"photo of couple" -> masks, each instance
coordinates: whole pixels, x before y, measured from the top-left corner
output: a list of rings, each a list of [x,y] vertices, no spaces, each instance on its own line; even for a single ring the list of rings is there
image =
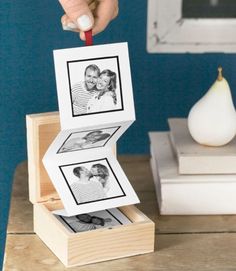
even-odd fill
[[[117,132],[120,127],[121,126],[115,126],[117,127],[112,127],[102,128],[94,130],[81,131],[72,133],[69,135],[59,149],[57,153],[62,153],[81,150],[93,148],[102,147],[106,145],[106,144],[113,135]]]
[[[119,123],[125,121],[135,120],[135,115],[130,67],[127,48],[127,43],[109,46],[107,45],[96,46],[87,48],[75,48],[58,50],[54,50],[54,57],[58,98],[58,102],[60,114],[60,122],[62,130],[78,129],[84,127],[98,127],[101,125],[109,125],[113,123]]]
[[[106,210],[89,213],[82,214],[70,217],[58,216],[58,219],[62,221],[63,224],[71,231],[75,233],[80,232],[84,232],[108,227],[110,228],[114,226],[121,225],[123,224],[121,220],[124,220],[123,215],[117,209],[115,210],[110,210],[112,211]],[[118,218],[115,216],[117,214]]]
[[[107,141],[108,139],[111,135],[108,133],[102,133],[104,132],[100,130],[96,130],[86,134],[86,135],[81,137],[77,135],[76,136],[71,138],[71,135],[66,141],[59,150],[58,153],[60,153],[74,151],[78,150],[91,148],[98,147],[105,145],[106,141],[104,144],[105,139]]]
[[[86,115],[92,113],[96,113],[110,111],[120,110],[120,94],[118,88],[118,78],[117,73],[109,69],[105,69],[101,70],[97,64],[91,64],[85,67],[84,73],[82,81],[72,84],[71,91],[72,108],[73,116]]]
[[[77,202],[81,203],[93,201],[103,199],[107,197],[107,193],[109,190],[109,172],[107,167],[102,164],[94,164],[90,169],[90,170],[83,166],[75,167],[73,170],[73,174],[77,177],[76,181],[72,183],[71,188],[74,195],[77,201]]]
[[[112,198],[125,196],[124,192],[119,183],[114,173],[109,164],[107,158],[93,161],[71,165],[59,166],[62,173],[70,191],[77,205],[81,204],[94,202],[108,199]]]

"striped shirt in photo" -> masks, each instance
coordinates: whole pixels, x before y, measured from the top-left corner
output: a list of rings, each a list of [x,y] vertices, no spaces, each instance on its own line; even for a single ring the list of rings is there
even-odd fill
[[[89,100],[93,97],[96,91],[93,90],[89,91],[87,89],[85,85],[85,82],[81,82],[76,84],[72,87],[72,95],[73,111],[74,115],[78,115],[87,113],[87,104]]]
[[[93,181],[89,181],[85,183],[78,180],[77,182],[72,183],[71,188],[74,195],[78,203],[89,202],[94,201],[105,198],[106,196],[105,192],[101,183]]]

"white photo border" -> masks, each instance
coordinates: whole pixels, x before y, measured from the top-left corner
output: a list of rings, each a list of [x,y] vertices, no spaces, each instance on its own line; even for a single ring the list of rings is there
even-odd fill
[[[69,164],[63,165],[58,166],[61,173],[71,194],[76,205],[79,206],[86,204],[88,204],[100,201],[100,202],[103,201],[115,199],[127,196],[117,177],[112,168],[107,158],[102,158],[100,159],[92,160]],[[107,164],[119,186],[123,194],[116,196],[99,199],[91,201],[84,202],[78,203],[78,202],[72,190],[64,173],[62,169],[62,168],[70,166],[75,166],[88,163],[97,162],[99,161],[106,161]]]
[[[84,151],[83,155],[79,155],[75,152],[63,156],[57,155],[51,156],[49,155],[44,157],[43,163],[64,205],[64,209],[55,211],[54,214],[66,216],[71,216],[84,213],[97,211],[107,209],[115,208],[128,205],[141,203],[132,186],[117,160],[114,156],[113,148],[101,148],[92,150]],[[104,159],[108,160],[109,164],[104,162],[102,164],[106,165],[110,173],[110,183],[111,193],[107,194],[104,200],[77,205],[60,170],[59,166],[74,164],[83,164],[87,168],[93,165],[94,161],[104,160]],[[70,176],[75,180],[72,170],[73,166],[63,169],[67,178]],[[115,178],[116,176],[126,196],[116,198],[112,197],[123,193]],[[69,186],[73,184],[72,179],[68,179]],[[112,170],[109,170],[111,166]],[[115,175],[112,175],[115,171]]]
[[[126,122],[135,120],[135,113],[130,65],[128,47],[127,42],[123,42],[117,43],[90,46],[64,49],[58,49],[53,51],[57,90],[61,129],[64,130],[71,130],[76,129],[79,127],[84,127],[89,128],[93,126],[102,125],[108,125],[117,122]],[[77,115],[75,111],[73,116],[73,110],[71,103],[71,88],[74,83],[74,73],[75,69],[71,65],[71,74],[68,73],[68,63],[73,63],[70,61],[82,61],[80,65],[85,66],[85,59],[88,63],[92,63],[91,59],[94,59],[94,63],[101,61],[101,65],[104,66],[109,63],[113,63],[117,77],[117,86],[118,102],[117,108],[112,108],[105,111],[89,112]],[[69,76],[71,75],[71,86],[69,86]],[[118,65],[116,64],[117,60],[118,58]]]

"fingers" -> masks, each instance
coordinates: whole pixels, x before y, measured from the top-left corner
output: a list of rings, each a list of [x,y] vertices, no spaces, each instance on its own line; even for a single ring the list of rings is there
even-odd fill
[[[94,18],[90,9],[86,0],[59,0],[59,1],[63,8],[69,20],[67,21],[74,23],[77,27],[79,29],[82,31],[86,31],[91,29],[93,26],[94,22]],[[66,18],[63,15],[64,19]]]
[[[62,24],[64,30],[67,30],[76,32],[80,32],[80,38],[85,41],[85,36],[84,31],[92,29],[93,36],[101,32],[106,28],[110,21],[114,19],[118,14],[118,0],[59,0],[62,6],[66,13],[66,14],[62,16],[61,20]]]
[[[110,21],[114,19],[118,14],[118,0],[100,0],[96,10],[95,11],[94,16],[95,14],[95,20],[93,28],[93,35],[95,35],[101,32],[106,28]]]

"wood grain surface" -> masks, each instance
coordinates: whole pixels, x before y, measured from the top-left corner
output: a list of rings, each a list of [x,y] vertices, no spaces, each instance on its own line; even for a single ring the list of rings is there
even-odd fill
[[[156,223],[156,245],[154,253],[88,265],[81,267],[70,268],[69,270],[84,270],[88,271],[111,270],[117,271],[122,270],[150,270],[183,271],[187,270],[208,271],[231,271],[236,270],[236,259],[235,255],[236,247],[236,216],[159,216],[158,213],[156,196],[150,168],[148,156],[120,156],[119,160],[130,181],[140,198],[141,202],[137,207],[145,214]],[[43,243],[33,232],[32,213],[32,205],[28,202],[27,175],[27,164],[24,162],[18,166],[15,176],[8,230],[4,270],[9,271],[21,271],[67,270],[57,258]]]

